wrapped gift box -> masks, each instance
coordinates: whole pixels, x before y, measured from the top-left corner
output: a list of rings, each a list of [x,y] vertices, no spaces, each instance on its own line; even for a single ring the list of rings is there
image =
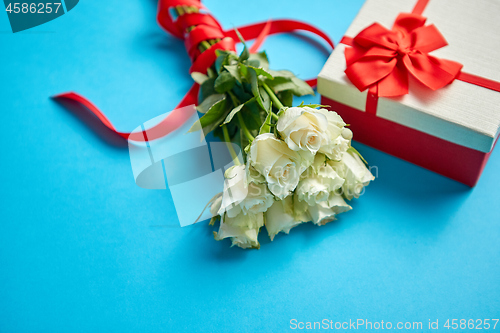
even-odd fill
[[[330,105],[332,110],[338,112],[351,127],[355,135],[355,140],[416,164],[471,186],[476,184],[498,137],[500,122],[500,26],[500,2],[496,0],[402,0],[395,1],[383,0],[367,0],[343,38],[343,42],[336,47],[318,77],[318,91],[322,96],[322,104]],[[434,24],[449,44],[433,51],[429,55],[457,62],[463,65],[458,78],[440,89],[432,90],[409,74],[409,93],[398,97],[378,97],[367,89],[361,92],[345,75],[346,65],[345,50],[352,45],[352,38],[369,26],[376,22],[390,29],[400,13],[416,13],[428,18],[425,25]]]

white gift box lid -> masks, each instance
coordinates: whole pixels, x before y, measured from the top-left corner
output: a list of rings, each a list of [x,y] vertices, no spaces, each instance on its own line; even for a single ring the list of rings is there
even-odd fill
[[[378,101],[377,116],[463,146],[483,152],[490,152],[499,133],[500,123],[500,93],[483,87],[457,80],[437,91],[433,91],[410,77],[409,84],[409,94],[394,98],[380,97]],[[436,57],[456,61],[464,65],[462,71],[495,81],[500,82],[500,0],[430,0],[422,15],[427,18],[426,25],[434,24],[450,45],[429,53]],[[367,91],[361,92],[349,81],[345,74],[346,64],[344,56],[345,44],[338,44],[318,76],[318,91],[321,95],[364,112],[367,95]],[[361,31],[377,21],[390,30],[399,12],[410,13],[418,0],[367,0],[346,33],[347,37],[354,37]]]

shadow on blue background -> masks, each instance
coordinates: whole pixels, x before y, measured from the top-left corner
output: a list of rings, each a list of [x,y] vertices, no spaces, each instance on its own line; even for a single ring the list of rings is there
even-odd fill
[[[55,101],[61,105],[63,109],[71,113],[79,121],[93,133],[98,137],[106,144],[110,146],[122,149],[128,153],[128,144],[126,140],[117,134],[108,129],[100,120],[85,107],[75,101],[60,99]]]

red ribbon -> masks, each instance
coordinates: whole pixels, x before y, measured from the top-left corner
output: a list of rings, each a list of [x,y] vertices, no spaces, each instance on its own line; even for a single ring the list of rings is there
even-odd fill
[[[362,31],[353,39],[352,47],[345,50],[347,68],[345,72],[350,80],[361,92],[368,88],[370,93],[383,97],[401,96],[408,93],[408,78],[410,74],[421,83],[433,90],[439,89],[452,82],[457,76],[463,66],[457,62],[436,58],[427,53],[447,45],[446,41],[434,25],[425,25],[426,18],[417,14],[401,13],[397,18],[391,31],[379,24],[375,23]]]
[[[208,68],[212,66],[217,57],[215,51],[218,49],[235,51],[238,39],[235,29],[224,31],[219,23],[213,16],[206,12],[206,8],[197,0],[159,0],[157,22],[171,34],[184,40],[187,51],[193,63],[189,71],[206,73]],[[74,92],[65,93],[54,96],[55,99],[66,99],[71,100],[84,106],[97,117],[109,130],[126,139],[133,141],[150,141],[160,138],[181,127],[192,114],[180,114],[179,108],[193,104],[198,104],[199,84],[194,84],[176,108],[159,124],[147,130],[147,137],[146,132],[130,133],[118,131],[111,122],[94,104],[84,97]],[[244,39],[249,40],[257,39],[249,50],[255,53],[268,35],[301,30],[310,32],[322,38],[333,48],[334,44],[324,32],[306,23],[293,20],[270,20],[270,21],[244,26],[237,29]],[[197,8],[200,12],[194,13],[186,13],[174,19],[171,15],[172,9],[178,6],[188,6]],[[202,41],[212,39],[221,39],[202,53],[198,50],[198,46]],[[312,87],[316,86],[317,79],[305,81]],[[186,33],[187,27],[196,27]]]
[[[418,0],[411,13],[400,13],[390,31],[378,23],[373,24],[359,33],[355,38],[343,37],[341,43],[352,47],[345,49],[346,68],[345,73],[352,83],[361,91],[368,89],[366,104],[366,113],[376,114],[378,102],[378,97],[389,97],[400,96],[408,93],[408,79],[410,75],[423,84],[433,90],[440,89],[456,79],[496,91],[500,93],[500,83],[471,74],[462,72],[462,65],[456,62],[435,57],[427,53],[447,45],[446,41],[434,25],[424,26],[426,19],[421,15],[430,0]]]

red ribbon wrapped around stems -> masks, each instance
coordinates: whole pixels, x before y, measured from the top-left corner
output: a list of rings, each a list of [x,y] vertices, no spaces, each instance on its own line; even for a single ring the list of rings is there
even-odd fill
[[[199,72],[206,73],[208,68],[216,61],[216,49],[235,51],[238,39],[236,29],[224,30],[216,19],[210,14],[206,10],[199,0],[159,0],[157,22],[169,33],[184,40],[185,46],[192,61],[190,72]],[[182,126],[192,115],[179,108],[198,103],[199,85],[195,83],[174,110],[163,120],[157,125],[143,132],[131,133],[118,131],[107,117],[90,101],[84,97],[74,92],[65,93],[54,96],[55,99],[62,99],[71,100],[86,107],[92,113],[110,130],[125,139],[132,141],[151,141],[165,136]],[[267,35],[289,32],[300,30],[312,33],[322,38],[333,48],[334,44],[326,34],[313,26],[303,22],[292,20],[271,20],[264,22],[236,28],[245,40],[256,39],[249,52],[256,52],[265,39]],[[190,8],[190,12],[185,12],[174,19],[171,14],[173,10],[179,8]],[[209,40],[217,41],[202,52],[199,45]],[[305,81],[312,87],[316,86],[317,79]]]

